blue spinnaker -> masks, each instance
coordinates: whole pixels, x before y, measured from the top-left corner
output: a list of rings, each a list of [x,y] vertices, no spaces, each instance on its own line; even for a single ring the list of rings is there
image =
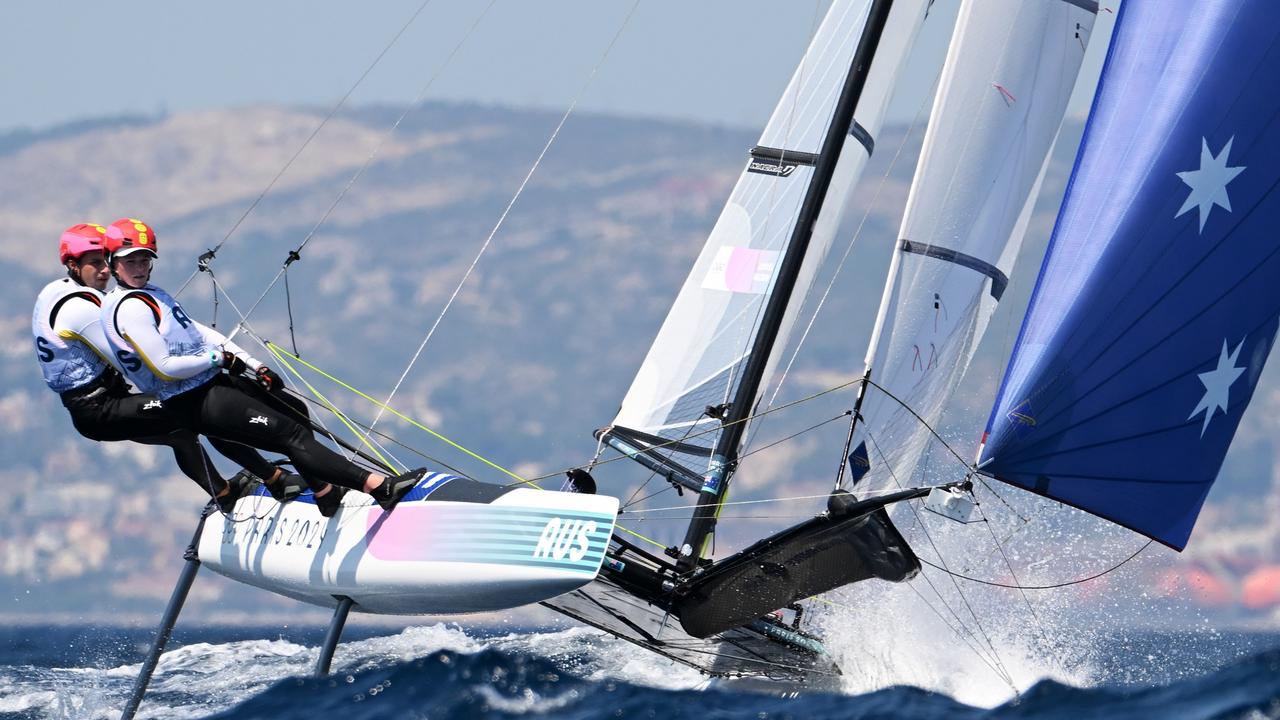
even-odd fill
[[[1280,322],[1280,3],[1276,0],[1125,0],[1064,203],[1018,340],[989,422],[980,461],[984,473],[1116,522],[1177,549],[1183,549],[1257,383]]]

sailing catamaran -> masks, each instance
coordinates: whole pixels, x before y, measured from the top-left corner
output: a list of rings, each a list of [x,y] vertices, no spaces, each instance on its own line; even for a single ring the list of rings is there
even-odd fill
[[[797,313],[832,240],[855,179],[873,149],[885,101],[926,9],[925,3],[836,3],[776,111],[614,420],[600,435],[603,442],[698,496],[698,509],[673,560],[648,554],[627,538],[615,535],[600,581],[547,603],[550,607],[713,674],[748,674],[790,679],[834,670],[822,660],[820,641],[800,628],[800,611],[787,624],[769,613],[808,597],[861,579],[908,580],[921,566],[884,508],[931,492],[890,482],[889,473],[907,480],[937,418],[960,379],[1004,288],[1087,45],[1096,9],[1092,3],[964,2],[943,73],[857,398],[850,474],[829,498],[824,513],[720,561],[705,561],[707,544],[746,433]],[[834,36],[867,48],[879,32],[883,39],[868,69],[854,59],[848,82],[864,71],[869,77],[852,110],[834,101],[830,68],[849,64]],[[792,131],[796,107],[815,113],[808,137]],[[844,489],[860,481],[878,492],[860,503]],[[855,14],[863,5],[871,11],[865,26],[839,12]],[[868,439],[890,449],[869,462]],[[882,392],[868,393],[873,367]],[[830,132],[820,148],[818,130]],[[823,169],[836,179],[823,184]]]
[[[1122,7],[1072,178],[976,463],[958,461],[950,477],[921,476],[920,457],[1004,290],[1099,7],[1089,0],[966,0],[962,5],[857,391],[836,485],[820,514],[724,558],[711,559],[710,542],[746,437],[805,296],[836,234],[847,199],[874,148],[892,88],[930,4],[927,0],[835,0],[778,106],[614,419],[597,439],[697,499],[683,542],[653,553],[614,529],[618,501],[601,495],[516,490],[449,476],[434,478],[390,515],[352,503],[326,525],[303,504],[274,508],[265,496],[243,498],[230,518],[209,518],[192,554],[230,577],[337,610],[319,667],[325,669],[347,611],[396,612],[472,611],[541,600],[553,609],[712,675],[798,680],[837,673],[799,600],[863,579],[909,580],[921,563],[887,510],[924,501],[945,516],[963,519],[974,482],[989,477],[1094,513],[1179,550],[1184,545],[1256,383],[1280,323],[1280,246],[1267,241],[1280,207],[1271,197],[1280,175],[1266,164],[1280,153],[1273,121],[1280,113],[1280,9],[1268,0],[1126,1]],[[456,540],[480,519],[484,542]]]

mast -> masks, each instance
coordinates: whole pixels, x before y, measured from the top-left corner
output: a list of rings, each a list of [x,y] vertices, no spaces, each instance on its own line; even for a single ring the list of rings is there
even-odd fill
[[[704,547],[715,526],[719,507],[727,490],[729,480],[737,465],[739,447],[776,339],[804,260],[813,231],[847,137],[854,126],[854,115],[873,59],[893,4],[893,0],[873,0],[866,23],[820,151],[812,180],[807,190],[785,254],[778,269],[773,292],[767,302],[739,385],[723,420],[723,428],[715,446],[693,516],[679,551],[678,565],[683,572],[693,569],[704,553]]]

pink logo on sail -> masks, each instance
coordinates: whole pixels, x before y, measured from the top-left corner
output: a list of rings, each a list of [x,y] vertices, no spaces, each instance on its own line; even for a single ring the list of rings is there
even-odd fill
[[[728,291],[737,293],[762,294],[767,291],[777,266],[779,251],[761,250],[739,247],[723,246],[718,249],[716,256],[710,266],[702,284],[702,288]]]

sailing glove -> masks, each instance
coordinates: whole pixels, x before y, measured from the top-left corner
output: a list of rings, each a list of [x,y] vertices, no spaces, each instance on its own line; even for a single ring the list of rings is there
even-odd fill
[[[269,392],[276,392],[284,388],[284,383],[278,374],[265,365],[261,365],[256,371],[257,380],[261,386]]]
[[[225,350],[221,352],[219,366],[226,370],[231,376],[238,376],[244,373],[247,367],[245,361],[238,356],[231,352]]]

